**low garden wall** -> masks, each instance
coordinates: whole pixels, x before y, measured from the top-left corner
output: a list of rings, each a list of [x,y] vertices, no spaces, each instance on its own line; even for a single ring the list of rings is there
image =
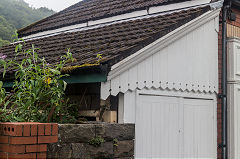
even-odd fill
[[[67,125],[66,124],[62,125],[59,125],[59,133],[58,137],[59,137],[58,143],[48,144],[48,149],[47,158],[55,158],[64,159],[71,158],[92,159],[103,159],[124,158],[128,159],[133,158],[134,154],[134,148],[135,128],[134,124],[82,124],[78,125],[72,124]]]
[[[67,124],[33,123],[0,123],[0,159],[12,159],[27,158],[40,159],[52,158],[65,159],[69,158],[92,159],[127,159],[134,158],[134,148],[135,128],[134,124],[103,124],[105,123],[97,124]]]

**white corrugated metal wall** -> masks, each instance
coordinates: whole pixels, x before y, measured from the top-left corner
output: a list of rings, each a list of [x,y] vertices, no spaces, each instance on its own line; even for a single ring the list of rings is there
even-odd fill
[[[217,61],[218,57],[218,34],[215,28],[217,22],[213,19],[200,27],[184,36],[161,50],[156,49],[154,50],[145,50],[155,52],[154,54],[118,75],[111,77],[106,83],[102,83],[101,94],[102,98],[105,99],[110,95],[116,96],[120,92],[125,93],[129,90],[148,88],[160,88],[173,90],[209,92],[213,93],[218,91],[218,76],[217,71],[218,65]]]

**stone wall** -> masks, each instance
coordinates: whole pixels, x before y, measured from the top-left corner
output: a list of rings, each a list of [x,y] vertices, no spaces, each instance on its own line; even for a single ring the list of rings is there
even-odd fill
[[[59,142],[54,144],[48,144],[48,151],[47,158],[54,158],[65,159],[70,158],[93,159],[111,159],[115,158],[116,159],[121,158],[128,159],[133,158],[134,152],[134,142],[135,128],[134,124],[87,124],[75,125],[71,124],[69,125],[63,124],[65,125],[59,125]],[[100,146],[96,146],[89,144],[89,140],[96,139],[98,137],[105,140]]]

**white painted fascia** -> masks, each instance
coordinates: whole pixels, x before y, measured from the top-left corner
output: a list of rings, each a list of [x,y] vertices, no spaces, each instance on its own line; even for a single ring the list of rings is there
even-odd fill
[[[82,24],[73,25],[57,29],[53,30],[46,31],[34,34],[24,37],[22,38],[25,39],[30,39],[38,37],[48,36],[51,35],[51,36],[61,33],[65,31],[71,30],[75,28],[81,28],[86,27],[89,25],[86,23],[80,23]]]
[[[149,8],[149,14],[153,14],[161,12],[169,11],[173,10],[177,10],[183,8],[188,8],[194,6],[209,4],[212,1],[210,0],[195,0],[191,1],[188,1],[179,3],[175,3],[173,4],[160,6],[152,7]]]
[[[147,10],[142,10],[140,11],[135,11],[131,13],[128,13],[115,16],[111,17],[98,20],[93,21],[89,21],[88,24],[88,26],[96,25],[100,24],[107,23],[115,21],[119,21],[120,20],[134,18],[146,15],[148,14]]]
[[[202,25],[219,16],[220,10],[222,9],[218,9],[214,11],[209,11],[200,16],[184,25],[171,32],[163,37],[159,39],[147,46],[133,54],[124,59],[111,67],[111,70],[108,75],[108,80],[110,80],[119,75],[130,68],[139,63],[150,56],[164,48],[185,35],[190,32],[196,29]]]
[[[193,0],[191,1],[183,2],[179,3],[166,5],[155,7],[150,7],[148,10],[146,9],[140,11],[136,11],[129,13],[119,15],[111,17],[100,19],[101,20],[90,21],[83,23],[60,28],[58,29],[46,31],[34,34],[24,37],[22,38],[25,40],[31,40],[33,39],[46,37],[55,35],[68,32],[73,32],[78,31],[82,29],[84,30],[91,29],[91,27],[99,25],[100,27],[108,23],[120,22],[123,20],[131,20],[135,18],[142,17],[149,15],[160,13],[168,12],[191,8],[204,6],[209,4],[211,5],[210,6],[214,3],[210,4],[210,2],[210,0]]]

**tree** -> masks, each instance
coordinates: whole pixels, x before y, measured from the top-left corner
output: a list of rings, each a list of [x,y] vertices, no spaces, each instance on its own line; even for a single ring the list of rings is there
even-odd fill
[[[24,27],[32,23],[51,15],[55,13],[54,11],[44,7],[37,9],[30,7],[27,3],[22,0],[0,0],[0,47],[7,44],[11,41],[12,41],[12,35],[14,35],[17,29],[23,28]]]

